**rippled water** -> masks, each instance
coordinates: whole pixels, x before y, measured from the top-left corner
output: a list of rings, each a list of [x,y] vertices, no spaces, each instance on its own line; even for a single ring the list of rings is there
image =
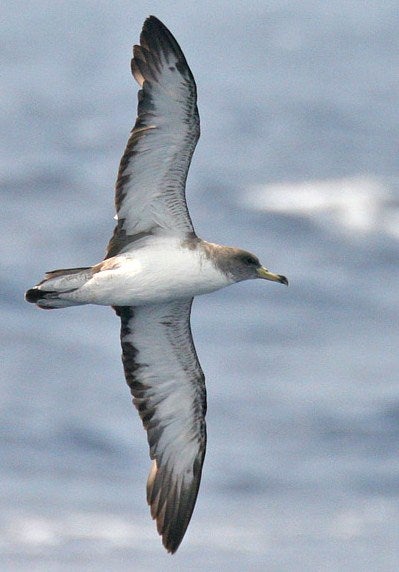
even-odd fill
[[[399,567],[399,452],[398,211],[398,13],[396,3],[316,2],[203,2],[196,7],[180,2],[38,2],[6,2],[2,37],[1,194],[2,201],[1,460],[0,562],[2,570],[216,570],[327,571],[346,570],[395,571]],[[197,79],[203,132],[189,178],[189,204],[199,235],[216,242],[239,245],[255,252],[272,270],[289,276],[290,288],[257,282],[241,284],[195,301],[192,327],[208,387],[208,448],[197,506],[185,540],[174,558],[164,553],[145,504],[145,484],[149,463],[146,438],[124,382],[120,360],[119,323],[108,308],[87,307],[41,313],[23,302],[23,292],[49,269],[96,263],[100,259],[113,227],[113,184],[119,158],[134,120],[136,89],[129,72],[130,50],[145,17],[153,11],[178,37]]]

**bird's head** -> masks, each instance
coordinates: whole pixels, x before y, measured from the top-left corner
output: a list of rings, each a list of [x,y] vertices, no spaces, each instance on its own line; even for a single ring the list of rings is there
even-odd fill
[[[258,258],[250,252],[239,249],[235,249],[232,253],[232,273],[237,282],[238,281],[259,278],[277,282],[288,285],[288,279],[284,276],[270,272],[266,267],[262,266]]]

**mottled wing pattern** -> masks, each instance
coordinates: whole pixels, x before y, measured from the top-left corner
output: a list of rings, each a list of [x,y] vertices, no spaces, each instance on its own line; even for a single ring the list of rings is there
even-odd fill
[[[152,15],[145,21],[140,38],[140,46],[134,46],[134,56],[132,60],[132,73],[141,87],[138,96],[138,116],[120,164],[116,187],[116,206],[118,222],[107,250],[107,258],[134,247],[135,241],[146,236],[163,232],[172,232],[183,237],[194,234],[193,226],[187,209],[185,197],[185,184],[190,163],[200,132],[195,81],[179,45],[165,26]]]
[[[133,396],[133,402],[138,410],[147,433],[151,459],[153,463],[147,482],[147,500],[166,549],[172,553],[176,551],[183,538],[194,508],[199,488],[206,446],[206,392],[204,378],[192,340],[190,325],[190,314],[192,299],[156,305],[133,307],[116,307],[116,312],[121,318],[121,331],[122,357],[126,379]]]

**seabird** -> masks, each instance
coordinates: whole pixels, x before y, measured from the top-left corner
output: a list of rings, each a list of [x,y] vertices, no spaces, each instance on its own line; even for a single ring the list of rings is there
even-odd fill
[[[199,488],[206,447],[206,392],[203,373],[193,343],[190,326],[190,312],[194,296],[208,293],[240,281],[259,278],[289,284],[285,277],[271,272],[252,254],[244,250],[210,243],[199,238],[196,234],[186,205],[185,188],[188,170],[200,132],[195,81],[178,43],[166,27],[152,15],[144,21],[139,45],[134,46],[131,70],[139,85],[137,118],[119,167],[115,198],[117,223],[103,261],[91,267],[64,269],[48,272],[40,283],[26,292],[25,299],[45,310],[85,304],[111,305],[121,320],[122,358],[126,380],[147,433],[152,464],[147,483],[147,501],[167,552],[174,553],[181,543],[192,515]]]

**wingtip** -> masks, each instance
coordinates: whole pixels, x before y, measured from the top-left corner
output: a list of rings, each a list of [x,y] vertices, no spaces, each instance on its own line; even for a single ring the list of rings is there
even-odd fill
[[[159,25],[163,27],[166,27],[160,19],[153,15],[149,15],[149,16],[145,19],[144,24],[145,27],[146,23],[157,25]]]
[[[169,540],[163,536],[162,539],[162,543],[168,554],[173,555],[176,553],[183,539],[180,539],[178,543],[173,545],[168,544]]]
[[[151,15],[144,21],[140,37],[140,45],[151,52],[151,46],[155,46],[162,51],[172,52],[188,67],[185,57],[175,37],[164,23],[156,17]]]
[[[157,530],[162,539],[162,544],[168,553],[173,554],[177,551],[184,538],[194,510],[199,489],[200,484],[204,451],[200,459],[195,462],[194,467],[194,477],[192,481],[185,485],[171,482],[167,471],[159,471],[156,461],[153,461],[149,474],[147,482],[147,501],[150,507],[151,516],[155,521],[157,526]]]
[[[164,25],[162,21],[157,18],[156,16],[150,15],[145,20],[143,24],[142,31],[142,33],[159,31],[160,30],[165,30],[169,33],[170,33],[166,26]]]

